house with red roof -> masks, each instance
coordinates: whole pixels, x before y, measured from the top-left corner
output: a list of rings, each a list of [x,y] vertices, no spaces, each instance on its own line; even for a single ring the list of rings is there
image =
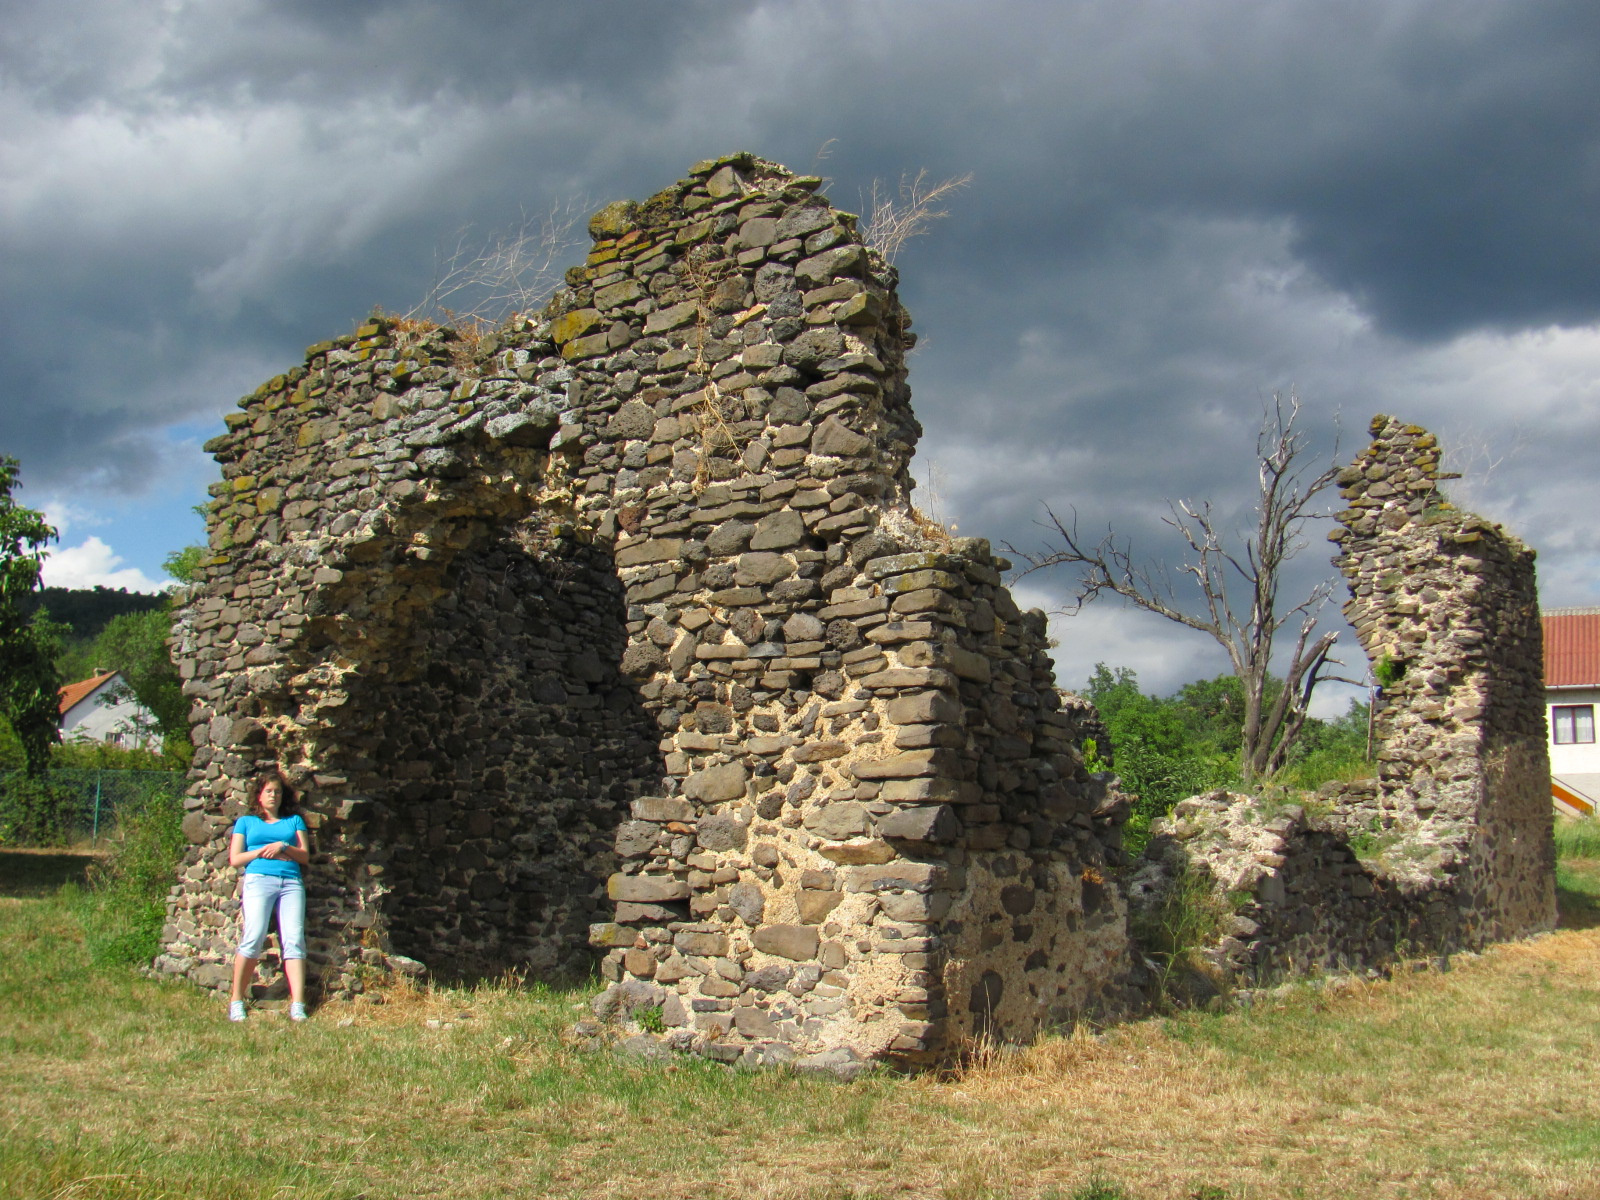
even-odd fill
[[[1542,615],[1545,663],[1545,680],[1553,797],[1557,810],[1570,815],[1593,816],[1600,811],[1600,745],[1596,739],[1596,708],[1600,703],[1600,606],[1548,609]]]
[[[63,686],[59,691],[60,725],[63,741],[99,741],[130,748],[161,749],[161,739],[153,715],[136,700],[119,671],[100,672],[88,679]]]

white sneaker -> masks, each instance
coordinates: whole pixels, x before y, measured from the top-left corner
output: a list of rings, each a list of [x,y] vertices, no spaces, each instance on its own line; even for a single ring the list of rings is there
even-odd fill
[[[231,1001],[229,1006],[228,1017],[231,1022],[244,1022],[247,1018],[246,1006],[243,1001]]]
[[[304,1003],[296,1001],[291,1003],[289,1010],[289,1020],[297,1022],[302,1022],[308,1019]]]

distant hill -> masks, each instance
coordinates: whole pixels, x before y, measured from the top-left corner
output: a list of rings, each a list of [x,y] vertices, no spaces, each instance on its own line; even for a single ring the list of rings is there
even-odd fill
[[[91,589],[46,588],[25,599],[22,606],[28,615],[40,608],[46,609],[53,620],[72,626],[72,640],[93,639],[114,617],[126,614],[146,612],[161,608],[166,602],[165,596],[97,586]]]

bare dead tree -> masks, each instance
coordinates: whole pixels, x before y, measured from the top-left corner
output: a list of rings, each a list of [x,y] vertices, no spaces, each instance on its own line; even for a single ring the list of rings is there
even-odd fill
[[[1306,544],[1301,535],[1306,522],[1318,516],[1316,498],[1333,483],[1339,470],[1334,464],[1314,470],[1305,461],[1307,439],[1294,427],[1302,405],[1292,396],[1275,395],[1265,410],[1256,445],[1259,478],[1255,531],[1236,548],[1220,529],[1208,502],[1176,501],[1167,520],[1183,537],[1191,552],[1180,570],[1198,586],[1200,612],[1180,602],[1163,567],[1140,564],[1128,543],[1118,543],[1113,532],[1091,547],[1079,535],[1075,516],[1069,527],[1047,508],[1048,523],[1058,543],[1035,555],[1009,548],[1029,564],[1025,573],[1055,567],[1073,568],[1079,577],[1068,614],[1109,592],[1140,608],[1211,636],[1226,652],[1245,695],[1240,774],[1248,781],[1264,780],[1280,768],[1304,725],[1314,690],[1338,661],[1330,657],[1337,633],[1315,634],[1319,614],[1332,592],[1333,580],[1327,577],[1292,605],[1281,594],[1285,566]],[[1279,633],[1292,626],[1294,638],[1280,688],[1274,692],[1270,673]]]

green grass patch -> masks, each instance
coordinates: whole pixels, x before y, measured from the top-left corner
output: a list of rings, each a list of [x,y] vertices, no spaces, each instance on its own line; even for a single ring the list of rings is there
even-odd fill
[[[1556,885],[1560,927],[1572,929],[1589,929],[1600,927],[1600,859],[1559,859],[1556,870]]]
[[[187,1200],[280,1200],[289,1195],[299,1200],[355,1200],[362,1192],[356,1184],[324,1179],[313,1168],[241,1151],[234,1139],[201,1148],[174,1148],[144,1137],[126,1134],[103,1142],[87,1136],[70,1124],[59,1131],[37,1136],[18,1136],[14,1131],[0,1141],[0,1179],[6,1195],[20,1197],[70,1197],[74,1200],[169,1200],[180,1195]],[[215,1169],[218,1158],[233,1160],[240,1170],[223,1178]]]
[[[88,890],[80,887],[40,899],[0,899],[0,1097],[7,1115],[0,1147],[0,1196],[364,1200],[405,1197],[693,1198],[731,1194],[756,1200],[1047,1200],[1270,1200],[1347,1194],[1390,1198],[1600,1194],[1600,1099],[1588,1083],[1600,1038],[1600,931],[1571,930],[1381,983],[1297,987],[1247,1012],[1186,1013],[1039,1044],[947,1078],[879,1075],[846,1085],[779,1072],[738,1072],[695,1058],[656,1064],[577,1049],[563,1033],[586,1009],[589,991],[500,981],[471,988],[390,989],[381,1003],[328,1003],[303,1027],[260,1009],[242,1026],[227,1023],[220,1000],[182,984],[152,981],[96,952]],[[1181,948],[1189,915],[1175,914],[1168,945]]]
[[[1555,822],[1555,842],[1557,854],[1556,885],[1560,927],[1568,929],[1592,929],[1600,926],[1600,822],[1592,818],[1581,819],[1561,818]]]
[[[1573,818],[1561,817],[1554,822],[1554,837],[1558,859],[1579,858],[1600,859],[1600,818]]]

